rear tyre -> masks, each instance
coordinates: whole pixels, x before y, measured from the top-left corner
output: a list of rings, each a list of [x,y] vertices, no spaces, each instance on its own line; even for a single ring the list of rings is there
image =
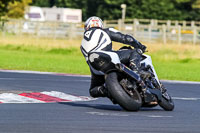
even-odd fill
[[[114,100],[115,101],[124,109],[128,111],[138,111],[140,108],[142,104],[142,101],[140,95],[137,91],[137,90],[134,91],[134,95],[132,97],[126,92],[125,91],[119,83],[117,74],[116,72],[112,72],[108,74],[106,78],[106,84],[109,92],[111,96]]]

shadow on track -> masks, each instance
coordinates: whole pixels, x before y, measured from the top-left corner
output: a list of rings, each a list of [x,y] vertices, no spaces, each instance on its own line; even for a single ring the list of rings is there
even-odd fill
[[[116,111],[126,111],[124,110],[118,105],[113,105],[97,104],[92,104],[80,103],[66,102],[68,103],[60,102],[62,103],[58,103],[60,104],[72,106],[77,107],[91,108],[101,110]],[[164,110],[156,108],[143,108],[143,107],[138,111],[164,111]]]
[[[70,106],[81,107],[92,108],[100,110],[106,110],[119,111],[123,111],[123,110],[120,106],[116,105],[110,105],[96,104],[92,104],[78,103],[69,102],[67,103],[61,103],[63,102],[59,103],[60,104],[69,105]]]

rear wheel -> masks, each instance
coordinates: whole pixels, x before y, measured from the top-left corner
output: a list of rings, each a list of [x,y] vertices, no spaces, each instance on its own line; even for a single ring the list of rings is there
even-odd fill
[[[111,96],[114,100],[115,101],[123,108],[128,111],[138,111],[140,108],[142,104],[142,101],[140,95],[137,90],[135,90],[131,92],[130,93],[121,86],[118,80],[118,77],[116,72],[112,72],[108,74],[106,78],[106,84],[109,92]],[[130,94],[131,93],[133,94]]]

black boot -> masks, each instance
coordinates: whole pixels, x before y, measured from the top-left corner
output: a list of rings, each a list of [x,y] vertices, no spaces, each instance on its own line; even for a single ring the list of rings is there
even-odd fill
[[[91,89],[90,90],[90,95],[95,98],[98,97],[108,97],[108,90],[103,86],[99,86],[95,87]]]

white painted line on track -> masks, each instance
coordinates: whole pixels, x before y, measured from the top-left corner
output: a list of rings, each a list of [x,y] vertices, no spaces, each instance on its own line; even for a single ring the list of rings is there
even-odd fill
[[[168,116],[156,115],[146,115],[147,117],[154,118],[172,118],[174,116]]]
[[[54,75],[63,76],[67,76],[82,77],[92,77],[89,75],[85,75],[73,74],[61,73],[51,72],[47,72],[33,71],[19,70],[0,70],[0,72],[5,72],[16,73],[20,73],[35,74],[43,74]]]
[[[172,99],[176,100],[180,100],[193,101],[200,100],[200,98],[191,98],[179,97],[172,97]]]
[[[190,81],[184,81],[170,80],[161,80],[161,82],[168,83],[172,83],[185,84],[199,84],[200,86],[200,82]]]
[[[0,70],[0,72],[11,72],[22,73],[35,74],[55,74],[52,72],[47,72],[33,71],[19,70]]]
[[[137,114],[133,114],[127,113],[129,114],[125,113],[121,113],[123,112],[117,113],[115,113],[111,112],[113,113],[107,112],[85,112],[88,114],[100,116],[111,116],[124,117],[133,116],[137,116],[141,117],[139,116],[143,117],[156,118],[171,118],[174,116],[164,115],[149,115]]]
[[[117,116],[117,117],[121,116],[125,117],[130,115],[126,114],[120,113],[115,113],[101,112],[85,112],[92,115],[105,116]]]
[[[32,81],[58,81],[73,82],[79,81],[82,82],[90,82],[90,80],[84,79],[76,79],[70,80],[66,79],[68,80],[64,79],[60,80],[61,79],[48,79],[44,78],[40,79],[36,78],[0,78],[0,80],[12,80],[16,81],[17,80]]]

